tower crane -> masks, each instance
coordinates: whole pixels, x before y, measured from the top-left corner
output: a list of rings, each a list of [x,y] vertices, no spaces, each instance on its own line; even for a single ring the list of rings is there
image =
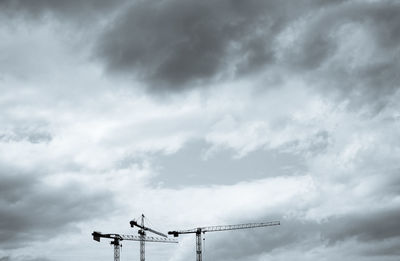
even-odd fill
[[[144,225],[144,221],[145,217],[143,213],[141,216],[141,222],[139,225],[138,221],[134,220],[131,220],[130,223],[131,227],[133,227],[135,226],[139,228],[138,232],[140,240],[140,261],[145,261],[145,242],[148,241],[144,239],[146,239],[146,231],[148,231],[163,237],[165,238],[169,237],[167,235],[150,228],[149,228]]]
[[[256,223],[241,224],[233,225],[212,226],[206,227],[200,227],[192,229],[187,230],[183,230],[169,231],[168,234],[177,237],[181,234],[189,234],[193,233],[196,234],[196,261],[202,261],[202,238],[201,233],[205,234],[207,232],[212,232],[232,230],[245,229],[255,228],[260,227],[273,226],[280,225],[280,221],[270,221],[272,222]]]
[[[94,240],[100,242],[100,238],[105,238],[112,239],[111,243],[114,247],[114,261],[119,261],[120,259],[120,248],[121,246],[120,241],[126,240],[135,241],[146,242],[144,241],[150,242],[171,243],[178,243],[178,241],[168,238],[160,237],[144,236],[144,237],[132,235],[109,234],[104,234],[100,232],[94,231],[92,234]]]

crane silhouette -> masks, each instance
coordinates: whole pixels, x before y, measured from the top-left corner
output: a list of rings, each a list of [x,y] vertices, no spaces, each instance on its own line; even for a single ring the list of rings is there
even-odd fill
[[[134,220],[131,220],[130,223],[131,227],[135,227],[135,226],[139,228],[138,232],[140,240],[140,261],[145,261],[145,242],[147,241],[146,238],[146,231],[148,231],[163,237],[165,238],[169,237],[168,236],[162,233],[150,228],[145,226],[144,223],[144,221],[145,217],[143,213],[141,216],[141,222],[139,225],[138,221]]]
[[[120,247],[122,246],[119,241],[128,240],[132,241],[149,242],[170,243],[177,243],[179,242],[170,238],[161,237],[143,236],[128,235],[112,234],[104,234],[100,232],[94,231],[92,234],[94,240],[100,242],[100,238],[103,238],[112,239],[111,243],[114,247],[114,261],[119,261],[120,259]]]
[[[183,230],[169,231],[168,234],[177,237],[181,234],[196,234],[196,261],[202,261],[202,233],[204,234],[207,232],[212,232],[223,231],[243,229],[247,229],[261,227],[273,226],[280,225],[280,221],[270,221],[272,222],[256,223],[252,223],[232,225],[213,226],[205,227],[200,227],[192,229],[187,230]]]

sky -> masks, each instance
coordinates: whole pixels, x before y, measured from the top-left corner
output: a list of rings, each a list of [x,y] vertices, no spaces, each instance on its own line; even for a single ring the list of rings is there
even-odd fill
[[[108,240],[92,241],[91,232],[138,234],[128,223],[145,213],[147,225],[162,232],[215,225],[236,224],[280,220],[280,226],[205,234],[204,260],[246,261],[287,260],[310,261],[397,261],[400,257],[400,18],[400,2],[387,0],[271,0],[267,1],[251,0],[151,0],[69,0],[0,0],[0,261],[22,261],[113,260],[113,250]],[[146,258],[150,261],[180,261],[195,260],[195,235],[181,235],[178,244],[147,243]],[[122,241],[121,261],[139,259],[139,242]]]

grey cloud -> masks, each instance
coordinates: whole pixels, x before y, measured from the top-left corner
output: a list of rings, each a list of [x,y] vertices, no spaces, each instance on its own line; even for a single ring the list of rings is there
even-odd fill
[[[400,4],[394,1],[365,2],[357,1],[251,1],[242,2],[232,0],[218,1],[191,1],[169,0],[167,1],[141,1],[133,5],[115,19],[99,39],[94,52],[99,59],[104,62],[108,71],[135,77],[142,80],[151,90],[160,92],[177,91],[211,82],[255,73],[278,74],[278,78],[287,75],[296,75],[305,79],[313,86],[318,86],[323,90],[338,90],[344,95],[352,99],[360,96],[360,102],[366,99],[379,101],[379,97],[385,98],[398,88],[400,67],[398,47],[400,20],[398,15]],[[335,36],[342,27],[350,24],[365,29],[376,48],[373,58],[365,62],[359,57],[354,58],[360,63],[356,67],[345,61],[350,54],[344,54],[344,58],[339,61],[332,60],[338,53],[342,39]],[[293,46],[286,49],[280,46],[277,41],[281,34],[293,26]],[[359,42],[359,47],[369,43]],[[297,28],[304,21],[304,28]],[[352,36],[351,31],[345,38]]]
[[[315,247],[316,246],[315,241],[319,236],[315,232],[317,229],[317,224],[314,222],[290,218],[282,220],[280,226],[230,232],[226,234],[219,233],[214,235],[208,234],[206,240],[211,241],[211,237],[217,237],[217,241],[212,244],[208,244],[208,255],[211,259],[216,260],[219,258],[224,257],[229,260],[241,260],[244,258],[254,255],[259,255],[263,253],[267,253],[275,249],[299,247],[310,244],[311,241]]]
[[[30,173],[15,169],[2,166],[0,173],[1,180],[0,191],[0,246],[3,248],[17,248],[28,244],[32,240],[37,240],[46,239],[57,236],[59,232],[74,229],[74,223],[82,221],[91,218],[96,218],[99,214],[107,212],[106,205],[113,205],[113,199],[109,192],[105,191],[98,191],[92,192],[88,190],[80,184],[71,182],[55,187],[46,184],[41,181],[43,175],[39,173]]]
[[[290,18],[295,19],[301,12],[306,10],[303,1],[290,2],[274,1],[237,1],[231,0],[217,1],[196,1],[171,0],[167,1],[141,1],[133,5],[112,24],[100,39],[96,53],[106,64],[110,71],[121,71],[135,76],[149,83],[153,89],[160,91],[167,89],[181,89],[186,88],[190,85],[209,81],[222,76],[229,68],[239,74],[261,70],[266,64],[273,63],[272,42],[276,33],[280,31]]]
[[[395,1],[329,1],[323,0],[311,1],[307,0],[295,1],[240,1],[234,0],[212,1],[176,0],[154,1],[96,1],[92,0],[78,1],[56,1],[44,0],[34,1],[2,0],[0,4],[2,12],[14,15],[22,14],[37,18],[50,13],[54,18],[73,23],[84,20],[88,22],[110,21],[97,38],[91,33],[94,57],[104,64],[108,72],[141,80],[150,91],[161,92],[179,91],[200,86],[205,86],[213,82],[256,74],[266,74],[268,79],[285,79],[289,76],[298,76],[324,92],[338,92],[347,98],[352,99],[354,104],[364,104],[365,100],[374,102],[379,109],[385,105],[387,97],[398,89],[400,64],[398,45],[400,34],[399,3]],[[351,30],[339,37],[338,33],[349,25],[366,31],[369,40],[361,40],[343,54],[341,59],[336,59],[341,45],[354,34]],[[357,49],[369,44],[373,44],[375,49],[368,60],[363,60],[364,52],[352,57]],[[280,38],[286,31],[292,39],[292,45],[286,48],[280,44]],[[355,60],[356,65],[349,61],[350,57]]]
[[[370,3],[352,1],[348,3],[331,7],[311,18],[304,32],[295,40],[297,44],[290,50],[286,50],[284,56],[289,60],[285,60],[286,66],[293,72],[308,73],[311,85],[318,85],[323,89],[340,90],[345,96],[353,98],[361,97],[359,103],[365,100],[379,102],[384,102],[386,97],[398,89],[400,80],[398,72],[400,68],[398,45],[399,40],[400,20],[398,14],[400,10],[400,3],[393,1],[382,1]],[[349,24],[357,28],[366,30],[369,38],[364,42],[360,41],[344,55],[342,60],[336,61],[332,59],[338,52],[341,42],[351,37],[354,32],[349,30],[342,40],[334,35]],[[363,61],[363,55],[369,55],[360,52],[358,57],[351,57],[357,49],[373,44],[375,49],[369,60]]]
[[[263,228],[258,229],[225,233],[212,234],[207,234],[207,240],[213,242],[208,245],[208,256],[215,261],[223,257],[226,260],[239,260],[254,255],[264,254],[273,251],[287,251],[297,249],[305,252],[323,246],[328,248],[336,246],[342,242],[353,239],[357,241],[357,248],[355,248],[353,254],[360,256],[369,254],[380,257],[398,255],[400,243],[400,230],[398,226],[398,222],[400,215],[397,205],[391,207],[373,211],[369,211],[363,210],[367,213],[351,213],[340,216],[333,216],[320,222],[304,219],[300,217],[293,217],[281,219],[281,225],[277,227]],[[367,249],[360,247],[364,244],[369,245]],[[369,247],[372,242],[373,248]]]
[[[330,226],[322,226],[322,234],[330,243],[334,243],[340,241],[353,237],[360,241],[378,241],[395,237],[399,237],[398,243],[400,246],[400,228],[398,225],[398,220],[400,220],[400,213],[396,207],[392,209],[387,209],[372,211],[365,210],[365,213],[357,213],[352,215],[348,215],[337,217],[333,217],[325,222]]]
[[[11,130],[4,131],[6,130],[0,131],[0,142],[20,142],[25,140],[26,141],[33,143],[47,143],[51,141],[52,139],[52,135],[48,132],[42,128],[38,128],[31,126],[28,127],[11,129]]]
[[[387,97],[398,89],[400,64],[398,45],[400,34],[399,3],[395,1],[372,1],[367,3],[362,1],[259,1],[253,0],[249,1],[225,0],[216,2],[210,0],[198,2],[193,0],[137,1],[129,2],[122,0],[117,2],[88,0],[82,1],[57,1],[43,0],[35,1],[1,0],[0,4],[1,12],[13,16],[21,14],[33,17],[41,17],[48,14],[57,19],[74,23],[83,19],[87,22],[109,21],[115,18],[104,30],[99,38],[93,38],[95,34],[91,35],[95,47],[93,51],[95,57],[103,62],[108,71],[142,80],[151,91],[166,92],[187,89],[217,81],[254,74],[268,74],[273,79],[285,79],[287,75],[300,77],[324,91],[337,90],[344,96],[355,100],[355,104],[373,100],[379,109],[385,105]],[[360,41],[339,60],[332,59],[338,54],[340,45],[354,34],[351,30],[341,38],[336,34],[348,25],[364,29],[370,38],[367,43]],[[368,61],[362,60],[363,52],[355,58],[357,65],[347,61],[358,44],[359,48],[372,43],[376,49]],[[280,46],[278,38],[292,27],[293,45],[288,48]]]
[[[380,191],[377,191],[376,195],[381,196],[389,196],[400,195],[400,168],[396,168],[388,172],[387,179],[382,182],[383,184]]]
[[[25,0],[0,0],[0,8],[2,13],[13,16],[20,15],[24,15],[24,17],[36,18],[40,18],[45,15],[55,15],[56,19],[62,17],[72,21],[77,18],[85,20],[87,22],[102,13],[109,12],[120,5],[124,0],[113,1],[101,0],[72,0],[68,1],[58,0],[37,0],[33,1]]]
[[[360,254],[361,254],[368,257],[374,256],[382,258],[382,257],[387,256],[397,258],[400,256],[399,241],[398,237],[393,240],[382,240],[380,243],[379,247],[375,247],[375,248],[368,247],[361,251],[360,250]]]

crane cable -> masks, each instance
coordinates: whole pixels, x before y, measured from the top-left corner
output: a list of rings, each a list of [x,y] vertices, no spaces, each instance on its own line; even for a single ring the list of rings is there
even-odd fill
[[[147,226],[153,228],[153,229],[158,231],[162,231],[162,230],[155,226],[154,225],[151,221],[151,220],[148,219],[150,218],[145,217],[146,222],[150,225]]]

